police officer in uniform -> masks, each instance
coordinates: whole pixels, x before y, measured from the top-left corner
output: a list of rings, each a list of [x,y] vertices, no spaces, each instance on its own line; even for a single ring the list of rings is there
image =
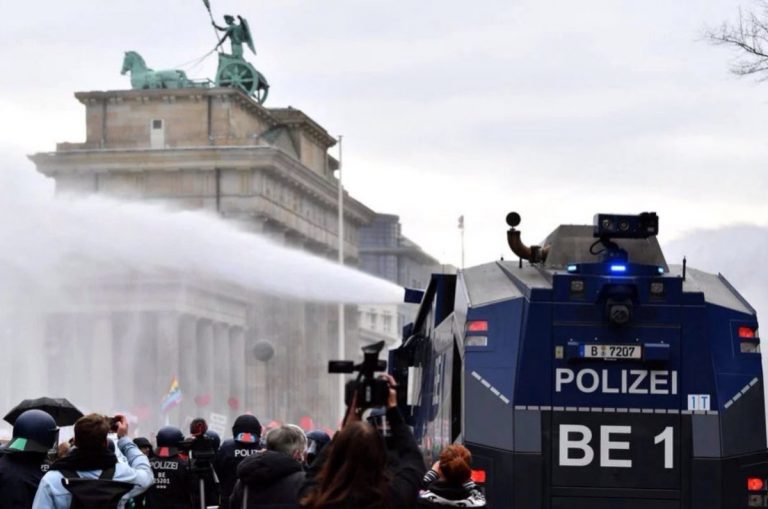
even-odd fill
[[[53,418],[47,413],[41,410],[27,410],[20,415],[14,423],[12,440],[0,451],[3,455],[0,459],[0,509],[14,509],[31,507],[39,484],[48,467],[47,458],[48,451],[56,446],[59,430]]]
[[[154,484],[147,492],[147,507],[153,509],[192,509],[192,492],[194,488],[188,460],[179,456],[179,445],[184,439],[183,433],[177,428],[167,425],[159,430],[156,437],[157,447],[153,456],[150,461],[154,475]]]
[[[244,414],[237,417],[232,428],[233,438],[223,441],[214,461],[214,467],[219,478],[221,489],[221,509],[229,509],[229,499],[237,479],[236,470],[241,461],[250,456],[257,453],[261,450],[260,439],[262,428],[256,416]]]

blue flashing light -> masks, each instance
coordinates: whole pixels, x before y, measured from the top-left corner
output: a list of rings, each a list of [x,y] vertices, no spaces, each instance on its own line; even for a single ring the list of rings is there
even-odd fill
[[[614,264],[610,266],[610,268],[611,272],[618,273],[625,273],[627,270],[627,266],[625,265]]]
[[[657,269],[659,274],[664,274],[664,267],[659,266]]]
[[[567,266],[567,272],[572,273],[572,272],[576,272],[578,270],[578,266],[573,264]]]

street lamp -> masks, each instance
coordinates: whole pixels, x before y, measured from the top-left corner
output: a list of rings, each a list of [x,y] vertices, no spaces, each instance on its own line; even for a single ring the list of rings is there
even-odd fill
[[[343,154],[342,149],[343,136],[339,134],[338,139],[339,152],[338,165],[338,258],[339,264],[344,265],[344,223],[343,204],[342,157]],[[338,308],[338,347],[337,358],[341,360],[346,359],[345,350],[345,312],[344,303],[340,302]],[[339,415],[343,416],[345,408],[344,398],[345,394],[345,380],[343,376],[339,378]]]

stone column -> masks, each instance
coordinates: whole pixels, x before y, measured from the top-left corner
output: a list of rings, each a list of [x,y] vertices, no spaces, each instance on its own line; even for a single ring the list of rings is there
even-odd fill
[[[155,385],[158,389],[162,399],[167,395],[174,377],[180,378],[181,359],[180,342],[181,326],[179,313],[171,312],[158,313],[157,322],[156,346],[155,348],[158,361],[158,365],[155,374]],[[159,418],[157,424],[162,426],[167,416],[168,422],[180,427],[180,406],[178,405],[164,414],[161,409],[157,412]]]
[[[230,396],[230,371],[234,363],[240,361],[230,355],[230,328],[227,324],[221,323],[214,323],[213,328],[214,350],[214,355],[212,359],[213,375],[213,381],[212,404],[211,410],[229,417],[231,422],[230,407],[228,403]]]
[[[161,362],[157,354],[158,342],[158,318],[155,312],[145,311],[133,315],[136,322],[135,330],[130,347],[130,356],[124,359],[133,378],[127,380],[121,380],[117,383],[132,383],[134,387],[133,400],[129,402],[128,410],[139,417],[139,426],[135,430],[140,433],[147,432],[157,424],[156,418],[159,412],[159,402],[166,391],[166,387],[158,387],[156,381],[157,374]]]
[[[137,317],[135,313],[115,313],[113,317],[112,352],[112,371],[115,382],[115,398],[110,409],[100,410],[104,412],[119,410],[126,411],[133,404],[135,392],[135,383],[137,375],[133,370],[134,348],[137,333]]]
[[[307,394],[308,400],[311,404],[309,411],[316,425],[323,425],[332,427],[335,423],[331,416],[335,411],[333,404],[328,398],[332,395],[328,389],[329,381],[333,381],[338,387],[338,375],[327,373],[327,367],[329,358],[327,349],[325,346],[328,342],[328,331],[327,318],[325,312],[326,304],[306,303],[305,308],[305,329],[308,335],[308,339],[305,343],[306,373],[307,379],[317,381],[307,386]],[[336,359],[335,355],[330,359]]]
[[[277,382],[271,375],[273,371],[272,367],[277,360],[273,358],[265,362],[257,359],[254,349],[259,342],[269,342],[275,350],[275,357],[279,358],[277,335],[279,329],[277,325],[279,314],[279,303],[277,299],[261,294],[253,297],[253,306],[249,320],[250,328],[245,337],[245,366],[246,372],[245,409],[250,410],[262,421],[278,418],[276,410],[277,404],[275,395],[280,389],[276,388]]]
[[[0,323],[5,325],[0,325],[0,347],[2,352],[9,352],[14,342],[18,341],[16,330],[6,324],[10,324],[13,317],[12,311],[1,307],[5,302],[0,301]],[[50,372],[56,363],[55,356],[51,351],[55,346],[54,338],[57,331],[51,325],[51,320],[47,319],[45,327],[45,348],[41,350],[41,357],[39,360],[44,367],[45,371]],[[0,384],[0,405],[9,410],[18,403],[13,395],[9,384]],[[13,362],[9,354],[0,355],[0,373],[9,373]]]
[[[277,315],[282,323],[275,323],[276,333],[274,345],[275,349],[275,357],[273,362],[269,367],[267,383],[274,389],[269,392],[276,405],[277,417],[286,422],[294,422],[292,412],[296,406],[295,402],[301,390],[300,383],[296,376],[294,348],[295,350],[298,337],[294,338],[292,323],[294,318],[291,313],[291,308],[282,298],[279,302],[279,311]]]
[[[67,342],[69,338],[67,331],[68,320],[65,315],[57,314],[50,314],[46,320],[45,354],[47,361],[45,366],[48,373],[47,393],[64,395],[67,385],[68,370],[62,368],[69,361],[71,346]],[[11,355],[5,354],[0,362],[4,373],[11,373],[12,359]],[[2,389],[8,392],[10,408],[19,402],[14,400],[19,396],[13,394],[11,386],[7,385]],[[12,334],[6,346],[11,347],[16,339]],[[107,361],[111,367],[111,359]]]
[[[197,361],[196,365],[197,379],[197,392],[191,396],[198,399],[196,407],[197,416],[206,418],[211,411],[212,407],[211,403],[214,395],[213,388],[214,363],[215,355],[214,348],[213,327],[212,322],[208,320],[202,319],[198,321],[196,341],[197,351]]]
[[[239,406],[233,413],[238,415],[244,413],[246,409],[246,393],[245,395],[246,381],[245,377],[246,369],[246,357],[245,338],[243,329],[239,327],[231,327],[229,330],[230,357],[229,386],[229,397],[235,398]]]
[[[48,334],[44,315],[30,305],[30,309],[19,308],[10,311],[5,321],[0,322],[0,335],[5,334],[6,339],[3,343],[1,355],[8,358],[3,361],[3,388],[7,393],[8,402],[3,413],[8,411],[23,399],[39,397],[44,390],[46,377],[43,373],[45,369],[45,344],[42,338]],[[54,368],[53,373],[58,374],[63,366]],[[64,350],[59,350],[59,356],[68,355]],[[54,388],[58,387],[54,376]]]
[[[307,349],[309,343],[315,340],[315,331],[312,327],[308,330],[305,326],[306,316],[306,304],[298,301],[286,301],[287,333],[286,342],[289,367],[291,374],[288,380],[289,387],[294,389],[290,391],[292,397],[288,400],[287,419],[293,423],[298,423],[300,417],[307,415],[316,418],[315,406],[318,402],[312,400],[310,385],[316,383],[307,377],[307,368],[309,361]]]
[[[91,362],[90,375],[91,399],[89,403],[95,411],[109,412],[115,404],[115,374],[113,370],[113,360],[114,356],[113,343],[113,322],[111,313],[94,316],[91,333],[92,339],[90,357]]]
[[[196,408],[193,399],[198,390],[197,357],[198,353],[197,348],[197,319],[189,315],[183,315],[180,319],[180,331],[178,341],[179,363],[179,382],[183,397],[182,403],[179,413],[180,419],[177,425],[184,426],[190,420],[196,416]]]

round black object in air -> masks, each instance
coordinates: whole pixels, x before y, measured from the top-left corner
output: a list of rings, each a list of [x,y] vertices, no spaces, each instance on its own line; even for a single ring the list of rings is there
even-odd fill
[[[624,325],[630,321],[631,317],[631,310],[629,306],[625,304],[611,304],[608,309],[608,313],[610,322],[616,325]]]
[[[263,362],[269,361],[274,355],[274,348],[270,342],[266,340],[259,340],[254,344],[253,351],[254,356],[259,360]]]
[[[521,221],[521,216],[516,212],[511,212],[507,214],[506,219],[507,224],[511,227],[515,227],[519,225]]]

